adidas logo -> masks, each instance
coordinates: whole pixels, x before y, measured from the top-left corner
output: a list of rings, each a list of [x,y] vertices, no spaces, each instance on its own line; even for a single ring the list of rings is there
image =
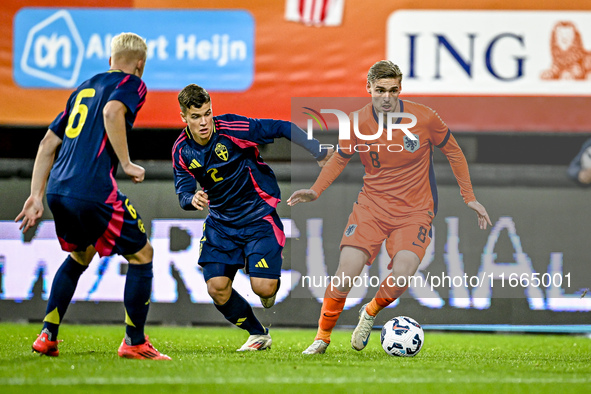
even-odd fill
[[[189,169],[193,169],[197,168],[202,167],[202,165],[198,163],[194,158],[189,166]]]
[[[263,258],[254,266],[257,268],[269,268],[267,263],[265,259]]]

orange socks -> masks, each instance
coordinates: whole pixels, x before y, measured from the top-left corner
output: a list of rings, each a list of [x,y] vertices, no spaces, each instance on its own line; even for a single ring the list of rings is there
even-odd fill
[[[388,280],[392,276],[390,276],[382,282],[380,287],[376,295],[368,305],[367,304],[366,311],[370,316],[376,316],[378,312],[385,308],[401,296],[405,292],[408,287],[408,285],[404,287],[400,287],[388,285],[388,282],[392,283],[392,279]]]
[[[343,310],[348,292],[343,292],[333,289],[329,286],[325,293],[321,313],[318,324],[318,331],[315,340],[320,339],[327,343],[330,343],[330,337],[339,317]],[[407,290],[408,286],[403,287],[389,286],[387,282],[393,282],[387,278],[382,283],[376,295],[367,306],[366,310],[369,315],[374,316],[380,311],[389,305],[397,299]]]
[[[335,326],[338,319],[343,310],[348,292],[342,292],[335,289],[331,290],[331,285],[326,290],[320,315],[318,331],[315,340],[320,339],[327,343],[330,343],[330,335]]]

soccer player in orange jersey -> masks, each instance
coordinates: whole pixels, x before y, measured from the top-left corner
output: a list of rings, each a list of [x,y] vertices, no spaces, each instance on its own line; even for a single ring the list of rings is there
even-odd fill
[[[458,183],[465,203],[477,213],[479,227],[483,229],[492,224],[484,206],[477,201],[473,192],[466,160],[453,135],[435,111],[423,105],[400,99],[402,74],[398,66],[389,61],[384,60],[376,63],[369,69],[366,88],[372,99],[370,103],[355,113],[350,114],[352,129],[354,116],[358,117],[358,129],[363,138],[353,133],[350,139],[339,140],[339,148],[323,169],[311,189],[297,190],[287,201],[290,206],[316,200],[322,193],[340,174],[357,150],[365,169],[364,184],[350,216],[341,241],[341,252],[336,277],[354,278],[360,275],[365,264],[371,264],[376,257],[384,240],[391,260],[392,278],[383,280],[373,300],[361,308],[359,322],[352,335],[351,344],[355,350],[362,350],[367,344],[377,313],[395,301],[409,286],[397,287],[398,278],[407,278],[415,274],[430,242],[431,224],[437,210],[437,198],[432,159],[433,147],[438,147],[447,157]],[[317,335],[314,341],[303,354],[323,354],[329,345],[331,333],[343,309],[351,284],[344,280],[339,286],[329,285],[324,296]],[[408,135],[400,130],[392,131],[390,141],[385,130],[376,140],[370,140],[380,126],[386,125],[390,113],[413,114],[417,119],[416,125],[407,128]],[[409,118],[402,116],[395,121],[400,124],[408,123]]]

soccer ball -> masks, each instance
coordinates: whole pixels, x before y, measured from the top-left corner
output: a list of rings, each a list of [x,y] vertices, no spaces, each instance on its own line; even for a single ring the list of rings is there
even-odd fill
[[[584,151],[582,157],[581,155],[581,160],[580,162],[582,169],[591,169],[591,146]]]
[[[381,343],[384,350],[389,356],[412,357],[419,353],[424,343],[424,333],[419,323],[410,317],[402,316],[398,316],[388,321],[383,327],[381,333]]]

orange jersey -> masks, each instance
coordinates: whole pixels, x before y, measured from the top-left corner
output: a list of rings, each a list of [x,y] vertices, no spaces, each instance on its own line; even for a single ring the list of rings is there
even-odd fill
[[[339,139],[339,149],[323,169],[312,189],[320,195],[340,174],[352,156],[358,153],[365,168],[364,184],[358,199],[359,203],[374,208],[378,213],[393,217],[407,216],[412,213],[425,213],[432,217],[437,213],[437,192],[432,159],[434,146],[440,148],[450,162],[454,174],[458,182],[463,199],[467,203],[475,200],[469,175],[467,163],[461,150],[447,126],[431,108],[411,101],[399,100],[399,112],[414,114],[417,120],[416,125],[408,129],[418,140],[412,141],[401,129],[393,129],[390,140],[386,131],[387,123],[383,122],[384,130],[377,139],[367,140],[358,137],[354,131],[355,123],[353,117],[357,116],[358,132],[364,136],[376,135],[379,128],[379,119],[371,103],[349,116],[351,121],[351,139]],[[411,119],[403,118],[397,121],[402,124],[408,124]]]

